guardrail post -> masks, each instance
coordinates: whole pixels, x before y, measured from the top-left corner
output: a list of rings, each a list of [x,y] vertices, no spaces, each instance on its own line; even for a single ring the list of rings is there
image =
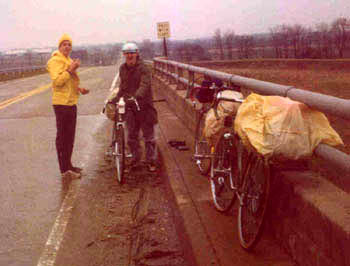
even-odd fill
[[[157,66],[158,62],[154,60],[153,61],[152,74],[155,75],[157,75]]]
[[[194,71],[190,71],[190,69],[188,72],[189,76],[187,89],[186,98],[189,98],[191,90],[192,91],[194,87],[194,73],[195,75]]]
[[[171,66],[170,70],[171,69],[170,84],[173,85],[177,83],[177,80],[175,76],[176,76],[176,70],[175,66],[171,65]]]
[[[169,71],[169,65],[167,62],[165,65],[165,80],[168,84],[169,80],[169,73],[168,75]]]
[[[159,77],[161,74],[161,70],[160,72],[161,64],[160,62],[157,62],[156,67],[156,73]]]
[[[163,63],[162,66],[162,78],[166,80],[167,80],[167,73],[166,75],[167,69],[167,63]]]
[[[177,66],[178,77],[177,82],[177,90],[184,90],[185,88],[182,83],[181,84],[180,78],[183,78],[184,77],[183,72],[183,68],[179,66]]]

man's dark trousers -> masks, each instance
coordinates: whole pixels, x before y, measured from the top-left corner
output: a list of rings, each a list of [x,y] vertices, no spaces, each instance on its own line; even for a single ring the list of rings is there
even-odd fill
[[[72,168],[71,160],[73,149],[75,137],[76,124],[77,118],[77,105],[70,106],[62,105],[53,105],[54,110],[56,117],[56,125],[57,129],[56,142],[56,147],[59,165],[61,174]]]

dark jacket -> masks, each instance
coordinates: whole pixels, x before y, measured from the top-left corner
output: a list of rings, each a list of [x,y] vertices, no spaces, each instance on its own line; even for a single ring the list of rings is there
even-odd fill
[[[153,123],[153,124],[157,123],[157,113],[153,106],[153,96],[151,86],[151,73],[150,69],[145,66],[144,62],[139,58],[134,66],[130,67],[125,63],[120,66],[119,71],[120,83],[119,90],[116,96],[112,101],[115,102],[119,101],[120,97],[124,97],[126,99],[131,96],[135,97],[141,109],[140,113],[145,117],[146,122]]]

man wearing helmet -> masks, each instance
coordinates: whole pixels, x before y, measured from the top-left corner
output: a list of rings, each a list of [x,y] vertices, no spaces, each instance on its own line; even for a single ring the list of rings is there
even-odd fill
[[[145,142],[146,154],[146,158],[148,169],[152,172],[156,171],[157,151],[155,140],[154,126],[158,122],[157,117],[157,113],[153,105],[152,99],[153,97],[151,87],[151,71],[148,69],[140,58],[137,45],[134,43],[127,43],[122,46],[122,51],[125,58],[125,63],[122,64],[119,69],[119,73],[120,81],[119,90],[116,96],[112,101],[114,103],[119,101],[120,97],[123,97],[126,102],[126,123],[128,131],[128,145],[133,159],[131,165],[134,166],[139,164],[141,158],[139,138],[139,132],[142,131]],[[135,97],[139,106],[139,110],[133,101],[127,101],[130,97]]]

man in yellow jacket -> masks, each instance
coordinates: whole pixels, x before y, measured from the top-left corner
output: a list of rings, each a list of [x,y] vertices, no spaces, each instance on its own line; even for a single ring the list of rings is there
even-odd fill
[[[52,82],[52,103],[56,118],[57,135],[56,136],[56,146],[59,165],[62,177],[75,178],[81,178],[81,168],[72,166],[71,159],[74,144],[77,114],[77,106],[76,106],[80,94],[87,94],[89,90],[79,87],[79,83],[80,81],[77,72],[76,72],[80,65],[80,60],[78,59],[73,60],[69,56],[72,50],[72,39],[65,33],[60,39],[58,45],[58,50],[53,52],[51,57],[47,63],[47,69],[50,75]]]

